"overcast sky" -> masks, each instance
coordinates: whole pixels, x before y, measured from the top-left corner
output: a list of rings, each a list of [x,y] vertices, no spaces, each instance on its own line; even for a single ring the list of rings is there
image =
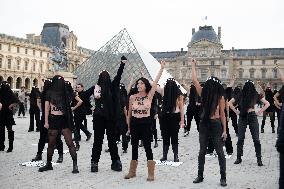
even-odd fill
[[[102,46],[116,34],[125,27],[132,36],[149,51],[174,51],[183,48],[187,51],[187,45],[190,41],[192,28],[197,28],[202,24],[212,25],[217,33],[219,25],[222,27],[222,35],[221,39],[224,49],[239,48],[245,49],[250,48],[284,48],[284,0],[278,0],[193,0],[94,0],[0,0],[0,33],[4,33],[10,35],[25,38],[25,34],[30,33],[40,34],[44,23],[56,22],[65,24],[69,26],[70,31],[74,31],[78,38],[78,45],[90,49],[97,50]],[[208,19],[207,22],[203,19],[206,15]]]

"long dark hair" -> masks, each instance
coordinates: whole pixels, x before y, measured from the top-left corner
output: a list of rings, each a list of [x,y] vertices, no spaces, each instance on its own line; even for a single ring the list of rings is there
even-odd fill
[[[147,94],[148,94],[152,87],[148,79],[147,79],[143,77],[140,78],[136,81],[135,86],[137,89],[138,81],[142,80],[141,81],[145,84],[145,90]]]
[[[13,101],[15,101],[16,97],[10,87],[10,84],[6,81],[2,81],[0,84],[0,93],[2,101],[2,103],[10,104]]]
[[[258,92],[257,92],[253,81],[249,80],[247,80],[244,85],[241,93],[240,100],[240,116],[244,116],[248,114],[247,113],[248,109],[252,107],[257,103],[258,97]]]
[[[272,88],[267,87],[269,88],[266,88],[265,93],[265,99],[272,105],[274,102],[273,95],[274,97],[273,92],[271,89]]]
[[[114,110],[113,101],[113,97],[111,87],[112,89],[112,85],[109,73],[108,72],[104,70],[99,75],[98,81],[97,83],[101,88],[101,98],[103,103],[103,107],[104,115],[105,115],[109,118],[111,118],[115,115],[114,114],[113,108]]]
[[[162,107],[162,112],[163,114],[168,113],[166,112],[173,113],[175,111],[176,107],[176,102],[179,96],[182,94],[176,83],[173,79],[168,79],[164,88],[164,93]]]
[[[203,109],[201,117],[203,120],[207,121],[209,120],[211,116],[213,116],[215,112],[218,105],[219,101],[224,94],[224,89],[222,85],[221,86],[221,81],[216,77],[211,76],[206,81],[202,90],[201,99]]]
[[[63,77],[59,75],[55,75],[52,79],[52,83],[47,93],[48,93],[49,98],[51,103],[56,106],[58,107],[58,105],[64,103],[62,104],[67,105],[63,102],[65,102],[64,98],[65,96],[65,81]]]

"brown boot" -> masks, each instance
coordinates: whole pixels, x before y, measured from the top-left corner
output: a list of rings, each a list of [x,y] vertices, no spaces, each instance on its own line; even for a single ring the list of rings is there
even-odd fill
[[[127,175],[126,174],[124,178],[126,179],[130,179],[131,178],[136,177],[136,171],[138,163],[138,161],[136,160],[131,160],[130,164],[129,173]]]
[[[148,176],[147,181],[154,181],[154,174],[155,166],[156,162],[152,160],[148,160],[147,164],[148,168]]]

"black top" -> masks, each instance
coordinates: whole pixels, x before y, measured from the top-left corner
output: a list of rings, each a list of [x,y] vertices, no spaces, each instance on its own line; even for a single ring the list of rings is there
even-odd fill
[[[284,106],[282,105],[280,117],[280,124],[278,130],[278,136],[276,144],[277,150],[279,152],[283,154],[284,154]],[[283,85],[280,91],[279,92],[279,93],[282,98],[282,102],[284,102],[284,85]]]
[[[96,99],[95,100],[95,109],[93,115],[100,115],[106,117],[107,119],[111,119],[113,120],[117,119],[120,115],[121,110],[120,103],[120,97],[119,86],[121,79],[121,78],[125,64],[123,63],[121,63],[116,75],[111,83],[111,91],[114,107],[108,107],[111,112],[112,113],[110,114],[114,116],[110,116],[104,114],[104,106],[102,98]],[[86,98],[88,98],[92,95],[94,95],[94,92],[95,86],[92,87],[85,91],[86,93]]]

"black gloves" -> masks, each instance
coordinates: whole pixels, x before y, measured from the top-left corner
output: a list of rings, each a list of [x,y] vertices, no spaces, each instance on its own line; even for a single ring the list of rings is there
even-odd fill
[[[128,59],[123,55],[121,58],[121,61],[126,60]]]

